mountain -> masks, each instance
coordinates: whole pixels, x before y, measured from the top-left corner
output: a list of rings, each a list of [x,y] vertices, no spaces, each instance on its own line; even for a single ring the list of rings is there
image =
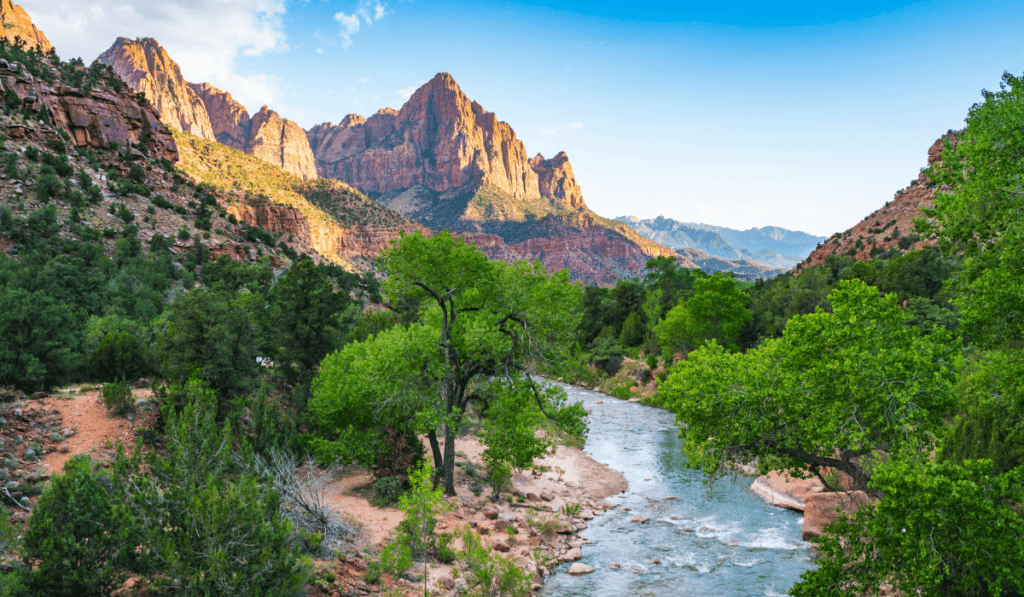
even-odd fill
[[[616,220],[627,223],[643,236],[674,249],[696,249],[716,258],[732,261],[749,261],[773,269],[790,269],[808,256],[825,238],[777,227],[753,228],[743,231],[720,226],[680,222],[661,216],[651,219],[642,220],[633,216],[619,216]]]
[[[835,233],[810,254],[801,266],[821,265],[829,255],[846,255],[860,261],[865,261],[884,254],[889,256],[937,244],[937,240],[932,237],[922,238],[914,232],[914,219],[925,216],[921,209],[933,206],[934,186],[923,171],[910,181],[909,186],[896,192],[892,199],[848,230]],[[950,135],[945,135],[933,143],[927,153],[927,164],[940,160],[944,139]]]
[[[303,178],[316,178],[315,162],[303,129],[265,106],[254,116],[250,117],[245,108],[226,93],[207,83],[199,85],[186,82],[178,66],[154,38],[131,39],[120,37],[97,60],[110,66],[136,91],[143,93],[157,109],[162,121],[172,129],[184,131],[204,139],[215,140],[250,154]]]
[[[501,259],[538,258],[551,270],[568,266],[574,279],[610,283],[620,277],[641,274],[649,258],[676,253],[637,234],[626,225],[597,216],[587,208],[567,156],[563,152],[547,160],[541,154],[531,158],[511,127],[465,95],[451,75],[441,72],[415,92],[400,110],[382,109],[367,119],[352,113],[338,124],[324,123],[307,131],[320,176],[341,180],[361,190],[374,200],[438,230],[464,231],[490,256]]]
[[[0,37],[13,43],[17,38],[25,41],[26,49],[36,47],[45,54],[51,50],[52,46],[42,31],[36,28],[26,11],[20,6],[16,5],[10,0],[0,0],[0,24],[2,28],[0,32]]]

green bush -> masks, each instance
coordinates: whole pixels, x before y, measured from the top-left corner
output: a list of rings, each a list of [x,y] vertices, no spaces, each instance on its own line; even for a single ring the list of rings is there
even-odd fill
[[[78,455],[64,465],[64,474],[55,476],[40,498],[24,538],[22,558],[33,567],[26,576],[26,586],[33,595],[80,597],[105,596],[122,585],[127,576],[121,565],[128,563],[134,551],[134,544],[127,540],[132,525],[126,523],[125,515],[112,506],[108,480],[100,474],[92,471],[88,456]]]
[[[647,366],[652,370],[656,368],[658,363],[659,358],[657,354],[651,354],[647,356],[646,361]]]
[[[112,381],[119,378],[136,379],[143,376],[149,372],[146,349],[132,334],[124,330],[116,330],[105,334],[97,347],[93,350],[88,359],[88,366],[90,374],[100,381]]]
[[[372,486],[373,494],[371,501],[376,507],[387,507],[397,502],[399,498],[405,490],[405,478],[395,476],[381,478],[374,482]]]
[[[105,384],[102,390],[102,398],[107,409],[111,411],[116,415],[126,414],[135,410],[135,400],[127,383],[123,378],[119,381],[115,381]]]

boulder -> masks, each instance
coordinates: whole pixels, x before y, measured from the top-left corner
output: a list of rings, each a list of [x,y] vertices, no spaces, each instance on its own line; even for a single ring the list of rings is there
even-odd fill
[[[594,570],[594,568],[585,564],[577,562],[571,565],[567,571],[570,575],[580,575],[592,573]]]
[[[824,491],[824,486],[818,478],[799,479],[776,471],[772,471],[765,475],[757,478],[750,487],[751,491],[770,504],[775,506],[797,511],[803,511],[807,497]]]
[[[823,535],[826,526],[838,519],[840,510],[849,515],[873,501],[864,491],[854,491],[852,492],[829,492],[819,493],[808,496],[805,505],[802,527],[802,538],[806,541]]]

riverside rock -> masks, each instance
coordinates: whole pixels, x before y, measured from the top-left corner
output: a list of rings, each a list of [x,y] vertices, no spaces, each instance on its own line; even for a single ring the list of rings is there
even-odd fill
[[[803,540],[807,541],[814,537],[823,536],[825,527],[838,519],[840,510],[849,516],[873,500],[863,491],[858,491],[848,492],[831,492],[817,493],[807,497],[801,531]]]
[[[15,4],[10,0],[0,0],[0,36],[13,44],[17,38],[24,41],[27,48],[37,47],[41,52],[46,53],[52,49],[52,45],[43,33],[32,22],[27,12],[20,6]]]
[[[577,562],[568,567],[567,573],[571,575],[579,575],[588,574],[594,572],[594,568],[588,565],[578,562]]]
[[[818,478],[799,479],[776,471],[772,471],[765,475],[757,478],[750,487],[751,491],[770,504],[779,507],[797,511],[804,511],[806,500],[811,496],[824,491],[824,486]]]

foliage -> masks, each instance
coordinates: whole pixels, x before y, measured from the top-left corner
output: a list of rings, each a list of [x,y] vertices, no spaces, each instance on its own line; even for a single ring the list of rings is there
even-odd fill
[[[53,386],[70,379],[80,372],[84,360],[77,348],[82,342],[82,330],[85,321],[84,313],[66,304],[56,302],[43,292],[30,292],[22,288],[0,288],[0,379],[0,386],[13,386],[26,391],[46,390]]]
[[[1024,464],[1024,354],[1017,350],[1006,350],[983,354],[965,370],[957,389],[959,401],[957,417],[947,432],[940,454],[940,459],[961,463],[966,460],[991,459],[996,474],[1001,474]]]
[[[697,280],[694,285],[694,293],[690,298],[672,308],[655,330],[659,343],[662,347],[667,361],[671,360],[676,350],[697,348],[713,340],[731,350],[738,350],[739,331],[752,316],[747,306],[750,300],[736,285],[734,280],[719,273],[707,278]]]
[[[102,399],[107,409],[111,411],[116,415],[126,414],[135,410],[135,399],[128,384],[123,377],[122,379],[106,383],[102,390]]]
[[[63,475],[55,476],[40,498],[25,534],[22,557],[32,567],[25,580],[32,593],[72,597],[104,596],[119,588],[127,576],[122,568],[132,559],[133,549],[125,523],[125,513],[112,503],[108,480],[100,474],[92,471],[92,464],[87,456],[79,455],[65,463]]]
[[[891,453],[910,446],[929,450],[953,406],[953,383],[959,358],[946,331],[923,337],[906,324],[908,316],[897,307],[895,294],[881,297],[876,289],[856,280],[842,282],[828,297],[834,312],[796,316],[787,323],[782,339],[772,339],[745,354],[730,354],[715,342],[690,354],[688,360],[676,364],[658,396],[684,426],[685,448],[689,464],[714,474],[733,460],[749,461],[759,456],[777,455],[794,471],[832,467],[850,474],[857,488],[866,490],[872,456],[878,450]]]
[[[403,493],[405,489],[405,478],[397,476],[379,478],[372,484],[373,496],[371,502],[378,507],[386,507],[397,502],[399,498]]]
[[[997,347],[1009,342],[1019,343],[1024,335],[1024,222],[1019,215],[1023,199],[1019,187],[1019,175],[1024,148],[1024,138],[1019,133],[1024,117],[1024,80],[1004,72],[999,92],[982,91],[984,101],[971,106],[963,133],[945,137],[941,161],[932,164],[926,174],[938,186],[933,209],[925,212],[936,219],[932,231],[938,233],[944,253],[962,252],[964,256],[962,274],[951,283],[957,294],[953,300],[958,309],[967,339],[987,347]]]
[[[485,404],[505,399],[504,386],[491,385],[477,393],[475,385],[490,380],[533,385],[526,368],[531,360],[550,360],[563,355],[576,320],[575,311],[580,291],[568,283],[567,272],[549,276],[539,264],[491,262],[475,248],[444,232],[427,239],[418,233],[400,238],[380,259],[381,268],[387,275],[384,291],[391,303],[409,301],[420,304],[421,320],[405,328],[397,326],[363,342],[352,343],[325,359],[315,383],[311,410],[322,429],[341,429],[348,422],[361,429],[412,421],[417,431],[426,434],[447,495],[454,495],[454,441],[471,400]],[[537,392],[531,405],[561,425],[570,424],[579,411],[564,410],[564,392],[554,401],[544,401],[545,394]],[[439,433],[445,437],[445,452],[440,451]]]
[[[382,560],[389,571],[395,575],[410,566],[414,558],[424,561],[424,591],[425,595],[428,578],[427,559],[437,551],[436,539],[434,532],[438,515],[447,511],[450,507],[444,502],[442,489],[433,489],[433,472],[428,462],[424,459],[419,468],[412,470],[409,476],[410,489],[399,498],[399,507],[404,515],[404,520],[400,523],[396,540],[382,551]]]
[[[493,553],[489,546],[484,545],[480,537],[470,527],[465,526],[457,533],[463,542],[463,547],[457,558],[466,564],[468,582],[470,588],[466,595],[473,597],[526,597],[532,594],[529,575],[517,567],[513,561],[507,560]]]
[[[124,329],[118,329],[105,334],[88,357],[88,368],[91,375],[102,381],[110,381],[120,378],[136,379],[147,373],[149,369],[147,350],[131,332]]]
[[[818,540],[818,569],[807,572],[789,594],[799,597],[822,597],[872,594],[886,584],[899,593],[929,596],[1009,596],[1024,593],[1024,519],[1017,505],[1024,501],[1024,468],[994,476],[991,461],[965,461],[961,464],[896,459],[879,467],[871,482],[874,488],[887,496],[880,503],[862,508],[851,519],[844,516],[830,526],[828,535]]]

